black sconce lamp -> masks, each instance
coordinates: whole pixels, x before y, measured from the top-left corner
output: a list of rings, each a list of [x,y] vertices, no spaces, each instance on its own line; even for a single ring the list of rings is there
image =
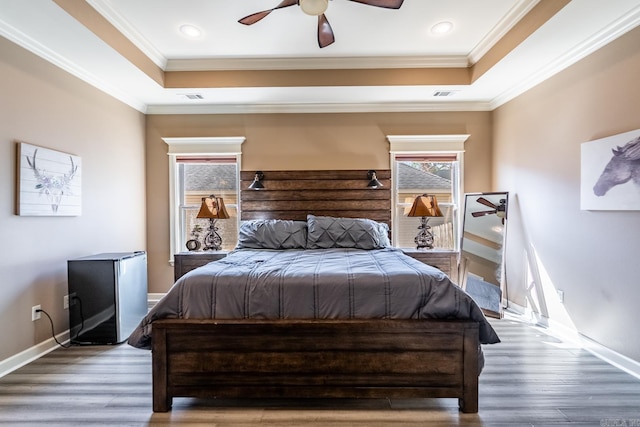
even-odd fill
[[[377,179],[375,170],[369,170],[367,174],[367,178],[369,181],[367,187],[373,189],[383,187],[383,184],[379,181]]]
[[[254,180],[249,186],[248,189],[259,190],[264,189],[264,185],[262,183],[263,178],[264,180],[264,175],[262,171],[257,171],[255,175]]]

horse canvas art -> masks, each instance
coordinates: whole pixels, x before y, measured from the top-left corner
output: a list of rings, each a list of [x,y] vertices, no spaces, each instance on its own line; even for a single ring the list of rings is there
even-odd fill
[[[581,168],[581,210],[640,210],[640,129],[610,137],[584,143],[581,147]]]
[[[621,147],[612,150],[613,156],[605,168],[593,189],[595,196],[603,196],[613,187],[617,185],[623,184],[631,180],[636,185],[640,185],[640,136]]]

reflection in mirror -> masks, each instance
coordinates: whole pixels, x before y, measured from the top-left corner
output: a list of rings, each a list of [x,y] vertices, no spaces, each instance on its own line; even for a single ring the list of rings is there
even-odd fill
[[[461,285],[480,307],[487,316],[501,318],[502,314],[502,297],[505,293],[506,285],[504,274],[504,251],[505,247],[508,199],[508,192],[494,192],[490,193],[473,193],[465,194],[463,225],[461,245],[460,268],[460,279]]]

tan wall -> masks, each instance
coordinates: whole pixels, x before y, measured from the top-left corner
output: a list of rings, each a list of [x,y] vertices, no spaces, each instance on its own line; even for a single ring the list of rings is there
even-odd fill
[[[510,191],[507,270],[509,296],[520,305],[526,304],[527,268],[531,269],[538,288],[543,290],[547,316],[567,326],[575,325],[581,334],[640,362],[640,335],[634,331],[640,320],[638,305],[640,298],[638,256],[640,252],[640,211],[580,211],[580,143],[640,128],[638,104],[640,97],[640,29],[636,29],[494,112],[494,182],[496,189]],[[556,289],[564,290],[565,304],[557,304]]]
[[[31,307],[38,304],[53,317],[56,335],[68,329],[68,312],[62,309],[63,296],[67,294],[67,259],[103,252],[146,250],[146,232],[144,138],[144,116],[56,67],[0,37],[0,252],[0,362],[22,351],[51,338],[51,327],[45,315],[37,322],[31,322]],[[14,215],[14,198],[16,151],[15,139],[80,156],[82,161],[82,215],[77,217],[22,217]]]
[[[491,187],[490,112],[475,112],[470,113],[438,113],[298,114],[216,115],[160,115],[147,117],[147,148],[148,236],[150,292],[166,292],[173,282],[173,273],[168,261],[170,256],[169,249],[168,169],[167,146],[160,138],[171,137],[246,136],[246,141],[242,147],[242,170],[264,170],[390,169],[388,135],[437,134],[471,134],[465,145],[467,159],[464,172],[465,191],[489,191]]]

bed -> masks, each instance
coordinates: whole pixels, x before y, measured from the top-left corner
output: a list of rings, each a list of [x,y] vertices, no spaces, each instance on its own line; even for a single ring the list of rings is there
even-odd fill
[[[133,346],[153,350],[153,411],[160,412],[171,410],[173,397],[232,398],[338,398],[351,397],[374,398],[444,397],[457,398],[461,412],[478,412],[478,378],[484,362],[480,345],[500,342],[497,335],[473,300],[443,273],[408,256],[389,245],[387,222],[363,217],[366,211],[352,212],[349,204],[349,211],[342,209],[343,217],[304,212],[304,220],[296,213],[294,219],[252,218],[249,206],[240,230],[238,247],[225,258],[194,270],[181,277],[140,323],[127,342]],[[289,216],[272,207],[261,212],[275,212],[276,217]]]

